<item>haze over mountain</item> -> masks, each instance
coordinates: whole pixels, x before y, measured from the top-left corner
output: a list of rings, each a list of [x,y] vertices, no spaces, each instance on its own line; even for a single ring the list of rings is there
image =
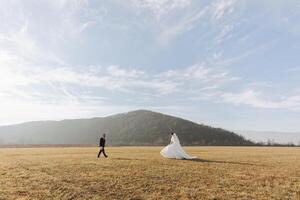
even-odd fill
[[[164,145],[170,142],[170,132],[176,132],[181,140],[182,145],[253,145],[253,143],[232,132],[218,128],[202,125],[183,119],[155,112],[144,110],[139,110],[102,118],[82,119],[55,121],[45,121],[31,122],[15,125],[0,127],[0,143],[5,144],[97,144],[102,133],[106,133],[108,145]]]
[[[283,144],[293,143],[296,144],[300,144],[300,132],[292,132],[272,131],[264,131],[244,130],[237,130],[233,132],[235,132],[242,135],[247,138],[252,140],[256,142],[266,142],[270,141]]]

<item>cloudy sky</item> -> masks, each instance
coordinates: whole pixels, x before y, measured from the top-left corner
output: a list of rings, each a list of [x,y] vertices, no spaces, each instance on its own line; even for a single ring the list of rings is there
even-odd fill
[[[108,115],[138,109],[149,109],[175,115],[198,122],[234,130],[257,130],[300,131],[300,1],[296,0],[138,0],[42,0],[0,0],[0,125],[36,120],[56,120],[68,118],[84,118]]]

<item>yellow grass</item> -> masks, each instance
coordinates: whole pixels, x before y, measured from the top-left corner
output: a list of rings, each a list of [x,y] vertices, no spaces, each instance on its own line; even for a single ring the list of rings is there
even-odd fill
[[[185,148],[190,155],[195,155],[204,160],[189,161],[185,160],[171,160],[160,157],[159,152],[161,148],[157,147],[107,147],[108,158],[96,158],[98,148],[92,147],[71,148],[22,148],[0,149],[0,199],[300,199],[300,148],[235,147],[193,147]]]

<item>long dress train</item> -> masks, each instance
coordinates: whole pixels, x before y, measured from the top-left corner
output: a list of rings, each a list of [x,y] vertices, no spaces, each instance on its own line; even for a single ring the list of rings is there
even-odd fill
[[[171,138],[171,143],[162,149],[160,153],[163,157],[167,158],[182,159],[194,159],[198,157],[194,156],[191,156],[186,153],[183,149],[178,138],[176,134],[174,133]]]

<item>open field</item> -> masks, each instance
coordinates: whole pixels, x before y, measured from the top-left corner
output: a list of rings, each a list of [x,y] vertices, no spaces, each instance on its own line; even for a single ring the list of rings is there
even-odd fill
[[[103,158],[97,159],[98,148],[92,147],[77,147],[61,148],[6,148],[0,149],[0,199],[300,199],[300,148],[254,147],[189,147],[185,148],[190,155],[195,155],[202,159],[193,161],[181,160],[171,160],[160,157],[159,152],[161,148],[157,147],[107,147],[108,159]]]

